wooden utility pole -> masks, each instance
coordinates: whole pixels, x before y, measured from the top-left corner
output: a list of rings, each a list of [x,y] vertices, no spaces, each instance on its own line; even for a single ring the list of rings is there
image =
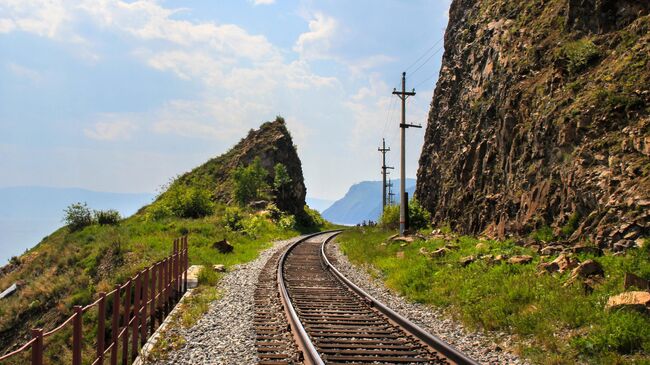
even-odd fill
[[[386,148],[385,139],[382,139],[382,147],[378,147],[378,151],[382,153],[382,175],[383,179],[382,188],[382,215],[386,205],[387,199],[387,194],[386,190],[387,186],[387,179],[388,169],[393,169],[393,167],[386,166],[386,152],[390,152],[390,148]]]
[[[402,87],[401,91],[393,90],[392,94],[397,96],[401,99],[402,109],[400,128],[401,130],[401,152],[400,181],[400,228],[399,232],[400,236],[404,236],[406,227],[406,220],[407,206],[408,202],[405,198],[405,129],[411,127],[421,128],[421,125],[407,124],[406,121],[406,100],[409,96],[413,96],[416,94],[414,89],[410,92],[406,92],[405,79],[406,72],[403,72],[402,77]]]

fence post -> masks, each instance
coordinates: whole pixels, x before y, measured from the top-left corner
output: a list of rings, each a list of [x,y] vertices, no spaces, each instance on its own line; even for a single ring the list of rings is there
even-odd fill
[[[73,357],[72,361],[73,365],[81,365],[82,361],[81,353],[82,347],[82,337],[83,315],[83,308],[80,306],[75,306],[74,309],[75,314],[73,321]]]
[[[185,245],[184,266],[184,279],[183,277],[184,285],[184,292],[186,292],[188,288],[187,283],[187,278],[189,267],[189,251],[188,238],[186,235],[184,238]]]
[[[35,339],[31,346],[31,365],[43,365],[43,329],[32,329],[31,334],[33,339]]]
[[[164,293],[164,288],[163,284],[165,275],[164,268],[164,261],[160,261],[158,265],[159,266],[158,277],[158,290],[157,297],[158,295],[157,304],[158,310],[159,324],[162,324],[163,320],[164,302],[163,291]]]
[[[122,348],[122,365],[128,365],[128,344],[129,334],[130,312],[131,290],[131,279],[126,284],[125,291],[123,315],[124,325],[124,334],[122,339],[123,343]]]
[[[99,363],[103,365],[104,363],[105,339],[105,329],[106,307],[106,293],[102,292],[98,294],[100,298],[98,304],[98,319],[97,342],[97,358],[100,362]]]
[[[142,285],[141,311],[140,320],[140,329],[141,345],[144,346],[146,342],[147,338],[147,313],[148,299],[149,277],[149,268],[147,268],[140,274],[143,276]]]
[[[150,294],[151,298],[150,311],[149,318],[150,316],[150,331],[153,336],[155,329],[155,324],[156,316],[155,318],[156,304],[156,289],[157,279],[156,275],[158,268],[158,264],[155,264],[150,270]]]
[[[178,283],[177,279],[178,267],[178,253],[179,239],[175,239],[173,242],[172,261],[172,302],[175,302],[178,296]]]
[[[138,348],[139,340],[138,342],[139,328],[139,319],[140,305],[141,287],[141,283],[142,279],[140,274],[138,274],[135,279],[135,287],[133,303],[133,313],[132,336],[132,351],[131,358],[134,360],[137,356],[138,352]]]
[[[111,331],[112,337],[111,360],[110,365],[117,365],[118,353],[119,332],[120,330],[119,320],[120,312],[120,295],[121,287],[118,283],[116,286],[115,284],[115,289],[113,297],[113,301],[112,326]]]
[[[162,263],[163,271],[163,284],[161,288],[161,292],[160,296],[162,307],[161,325],[168,312],[167,292],[168,288],[167,283],[168,285],[168,260],[169,259],[165,258]]]

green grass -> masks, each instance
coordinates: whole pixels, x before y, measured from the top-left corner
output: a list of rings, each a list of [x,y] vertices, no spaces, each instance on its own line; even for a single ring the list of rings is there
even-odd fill
[[[30,328],[43,327],[47,330],[51,329],[71,314],[73,305],[87,305],[96,299],[99,292],[110,292],[116,283],[123,283],[139,271],[170,254],[173,240],[185,234],[189,235],[190,264],[211,266],[215,264],[224,264],[226,268],[255,259],[261,250],[270,247],[273,241],[296,236],[310,229],[283,226],[274,222],[268,215],[242,210],[242,225],[245,229],[234,231],[227,228],[224,216],[225,206],[216,206],[213,215],[197,219],[163,218],[158,220],[148,219],[146,214],[137,215],[124,220],[115,225],[103,225],[95,224],[73,232],[64,227],[51,234],[38,245],[20,258],[22,263],[18,270],[0,278],[0,288],[5,288],[18,281],[23,281],[25,285],[18,294],[2,301],[0,312],[0,334],[14,333],[11,339],[5,337],[4,341],[22,343]],[[60,363],[69,357],[66,342],[69,338],[64,334],[49,341],[52,351],[49,355],[53,364]],[[235,247],[232,253],[224,254],[213,248],[213,243],[225,238]],[[207,299],[215,296],[210,294],[197,301],[190,317],[195,318],[207,308]],[[201,276],[201,282],[212,287],[220,279],[217,275],[206,270]],[[94,324],[92,316],[85,317],[89,335]],[[91,347],[94,341],[89,337],[87,344]],[[187,318],[183,318],[184,323],[192,322]]]
[[[342,250],[354,263],[371,265],[371,274],[379,275],[388,287],[413,301],[429,304],[441,308],[470,327],[507,332],[522,340],[515,350],[537,364],[569,364],[584,362],[597,364],[624,363],[648,363],[650,359],[650,318],[634,312],[620,311],[606,312],[604,306],[608,297],[623,291],[623,275],[628,271],[650,279],[650,249],[634,250],[624,257],[579,255],[580,260],[593,259],[603,265],[606,275],[602,284],[596,286],[592,293],[586,293],[580,284],[563,287],[570,274],[538,276],[536,268],[541,258],[533,251],[516,245],[510,241],[484,241],[477,249],[478,240],[471,237],[458,237],[460,249],[440,258],[430,259],[418,253],[422,246],[430,250],[446,245],[443,240],[419,240],[403,248],[396,243],[381,244],[393,233],[379,229],[365,228],[347,231],[339,237]],[[457,263],[461,257],[481,254],[532,255],[533,263],[524,265],[492,264],[480,259],[464,268]],[[397,258],[399,250],[404,252],[404,259]]]

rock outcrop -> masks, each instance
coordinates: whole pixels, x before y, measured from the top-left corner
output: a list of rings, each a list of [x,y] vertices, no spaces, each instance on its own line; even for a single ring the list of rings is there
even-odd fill
[[[626,0],[454,0],[451,5],[442,66],[432,103],[417,178],[416,198],[433,213],[435,224],[448,223],[459,232],[502,237],[512,234],[525,235],[543,226],[551,226],[556,234],[572,242],[588,239],[602,247],[622,249],[636,245],[638,237],[649,237],[650,228],[650,2]]]
[[[285,165],[291,181],[283,190],[282,196],[277,195],[274,201],[279,209],[294,214],[302,214],[304,211],[306,192],[302,170],[302,166],[291,136],[282,117],[278,117],[275,121],[262,124],[259,129],[249,131],[248,135],[226,153],[209,161],[178,178],[176,183],[190,186],[197,183],[211,191],[215,200],[224,203],[229,203],[232,198],[232,189],[231,174],[238,167],[248,166],[259,156],[262,167],[268,171],[268,182],[271,187],[274,177],[274,168],[277,163],[281,163]]]

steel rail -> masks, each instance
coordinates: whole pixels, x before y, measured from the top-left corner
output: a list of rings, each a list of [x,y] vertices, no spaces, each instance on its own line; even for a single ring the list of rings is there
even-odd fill
[[[325,231],[307,235],[293,243],[282,255],[279,260],[277,273],[278,289],[280,293],[280,298],[288,318],[290,326],[294,335],[303,354],[305,363],[309,365],[324,365],[324,363],[301,322],[293,305],[284,282],[284,274],[283,270],[284,264],[289,253],[298,245],[314,237],[329,233],[340,232],[340,230],[334,230],[330,231]]]
[[[373,297],[348,279],[335,267],[331,263],[327,257],[325,249],[326,244],[336,237],[337,233],[326,239],[321,246],[321,259],[326,268],[346,286],[370,303],[374,307],[390,319],[407,332],[437,351],[452,361],[459,365],[479,365],[479,363],[465,355],[438,337],[433,335],[394,311]]]

